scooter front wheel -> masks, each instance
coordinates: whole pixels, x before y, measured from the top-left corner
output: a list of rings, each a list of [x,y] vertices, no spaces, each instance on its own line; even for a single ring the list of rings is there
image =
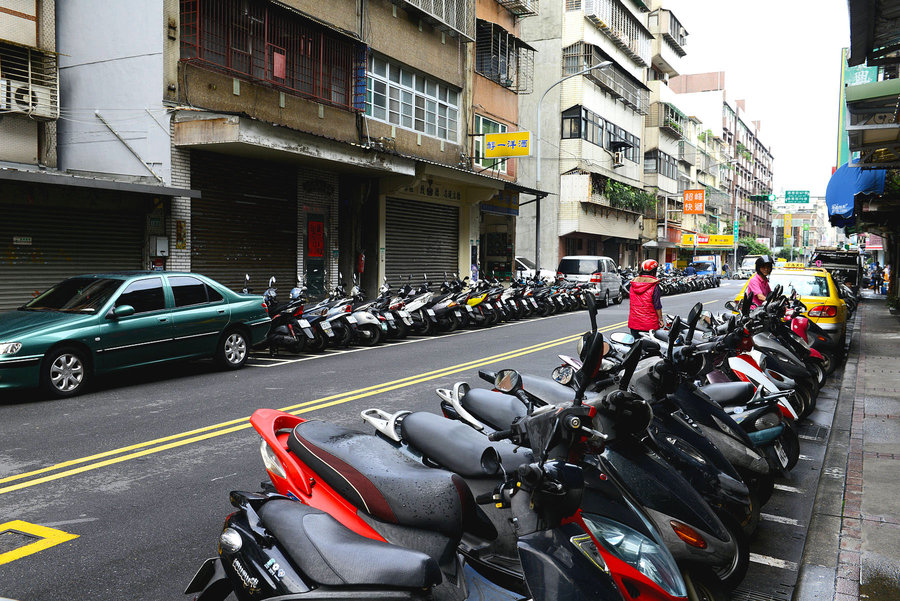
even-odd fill
[[[733,590],[742,582],[749,568],[750,557],[749,538],[735,518],[728,514],[721,511],[715,511],[717,516],[728,531],[735,544],[736,549],[734,557],[729,565],[715,571],[726,590]]]
[[[683,570],[682,574],[688,593],[688,599],[691,601],[727,601],[730,597],[718,577],[710,570],[699,567],[693,567],[688,570]]]

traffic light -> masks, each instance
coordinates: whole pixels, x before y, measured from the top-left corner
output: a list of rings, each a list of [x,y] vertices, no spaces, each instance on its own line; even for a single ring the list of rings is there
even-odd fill
[[[763,194],[761,195],[751,195],[750,198],[751,201],[762,202],[774,202],[776,199],[776,195],[772,194]]]

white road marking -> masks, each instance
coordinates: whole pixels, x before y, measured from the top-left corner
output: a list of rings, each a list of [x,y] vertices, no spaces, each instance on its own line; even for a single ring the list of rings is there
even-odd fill
[[[765,513],[761,513],[759,518],[769,521],[785,524],[796,526],[801,526],[798,520],[794,519]]]
[[[804,494],[804,491],[798,488],[780,484],[774,484],[774,488],[781,491],[799,494]]]
[[[758,554],[752,553],[750,555],[750,561],[757,563],[792,571],[798,571],[798,565],[793,562]]]

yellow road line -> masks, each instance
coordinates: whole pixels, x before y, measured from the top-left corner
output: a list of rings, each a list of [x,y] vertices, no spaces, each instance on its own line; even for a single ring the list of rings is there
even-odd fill
[[[25,556],[30,555],[67,541],[75,539],[79,536],[59,530],[18,520],[13,520],[0,525],[0,533],[11,532],[17,532],[26,534],[39,539],[34,542],[27,544],[15,549],[0,554],[0,565],[14,561]]]
[[[90,464],[0,488],[0,494],[7,493],[116,464],[249,428],[249,416],[226,422],[86,457],[65,462],[37,470],[0,479],[0,483],[29,478],[75,465],[96,461]],[[297,414],[318,410],[461,372],[555,347],[577,340],[583,334],[579,333],[528,347],[388,382],[285,407],[280,410]],[[621,328],[626,321],[600,328],[600,332]]]

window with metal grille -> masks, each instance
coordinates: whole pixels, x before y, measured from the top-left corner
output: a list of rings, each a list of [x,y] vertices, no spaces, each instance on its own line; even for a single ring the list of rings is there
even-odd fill
[[[500,173],[506,173],[508,159],[492,159],[484,158],[484,136],[481,134],[504,133],[508,132],[506,125],[487,118],[480,115],[475,115],[474,142],[474,164],[476,168],[489,169],[494,170]]]
[[[485,77],[518,93],[528,93],[532,91],[533,76],[534,50],[497,24],[485,20],[477,19],[476,31],[475,71]]]
[[[11,43],[0,42],[0,116],[4,113],[19,113],[27,115],[36,120],[53,120],[59,117],[58,74],[57,54],[42,51],[38,49]]]
[[[646,153],[644,159],[644,173],[657,173],[674,180],[678,178],[677,162],[674,158],[658,150],[653,150]]]
[[[277,88],[330,105],[350,110],[365,110],[365,70],[367,50],[364,45],[342,36],[287,9],[259,0],[181,0],[181,59]]]
[[[467,41],[474,41],[474,27],[475,5],[474,0],[390,0],[395,3],[401,3],[405,10],[419,14],[436,28],[448,32],[452,35],[459,35]]]
[[[374,119],[454,143],[458,140],[459,91],[425,76],[376,56],[370,56],[366,98],[366,114]]]
[[[622,146],[620,142],[626,142],[631,145],[622,149],[622,154],[625,159],[637,163],[640,156],[640,138],[604,119],[592,111],[577,105],[562,112],[562,139],[575,139],[580,138],[593,144],[611,151],[614,151]]]
[[[624,71],[613,61],[614,65],[601,69],[596,69],[585,73],[584,77],[601,87],[613,97],[621,100],[635,112],[643,115],[647,114],[649,106],[649,91],[644,85]],[[581,42],[577,42],[563,49],[562,75],[572,75],[589,67],[611,59],[610,55],[601,50],[598,46]]]

